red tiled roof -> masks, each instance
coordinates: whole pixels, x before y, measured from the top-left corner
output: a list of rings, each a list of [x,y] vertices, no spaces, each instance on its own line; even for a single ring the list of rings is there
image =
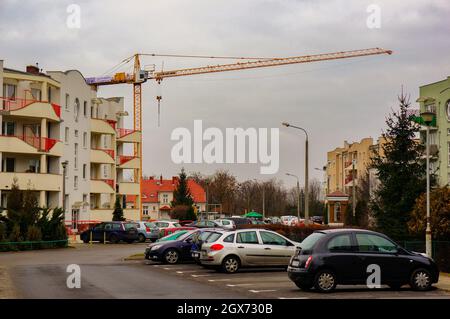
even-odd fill
[[[329,194],[327,194],[327,197],[348,197],[348,195],[338,190],[335,191]]]
[[[146,179],[142,181],[142,203],[158,203],[158,194],[161,192],[173,192],[178,184],[178,178],[174,176],[171,180],[157,179]],[[206,195],[205,191],[202,186],[195,182],[194,180],[188,179],[188,187],[195,203],[206,203]],[[127,195],[127,202],[130,203],[135,202],[135,195]]]

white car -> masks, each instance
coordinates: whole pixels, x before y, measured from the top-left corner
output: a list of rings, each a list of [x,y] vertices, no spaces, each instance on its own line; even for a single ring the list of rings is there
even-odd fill
[[[233,230],[236,229],[236,225],[233,220],[225,219],[218,219],[213,221],[222,227],[221,228],[229,230]]]
[[[159,229],[170,228],[181,227],[181,225],[176,221],[172,221],[161,220],[157,221],[153,221],[152,223],[154,223]]]
[[[205,266],[210,267],[217,267],[227,273],[235,273],[240,267],[273,266],[287,267],[291,258],[295,253],[296,249],[300,244],[289,239],[275,232],[262,229],[242,229],[233,231],[217,232],[217,238],[211,241],[208,237],[208,242],[202,244],[200,255],[200,263]]]

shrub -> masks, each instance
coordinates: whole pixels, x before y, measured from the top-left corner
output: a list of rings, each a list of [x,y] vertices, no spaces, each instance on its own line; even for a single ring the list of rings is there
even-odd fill
[[[40,228],[34,225],[32,225],[28,227],[27,232],[27,240],[30,241],[40,241],[42,238],[42,233]]]

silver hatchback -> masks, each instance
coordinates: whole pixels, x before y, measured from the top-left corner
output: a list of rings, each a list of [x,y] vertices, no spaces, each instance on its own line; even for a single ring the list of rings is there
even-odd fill
[[[294,255],[296,248],[299,244],[273,231],[261,229],[243,229],[223,233],[218,239],[213,242],[204,243],[201,248],[200,261],[202,265],[209,267],[215,266],[220,268],[227,273],[234,273],[241,267],[279,266],[283,266],[287,267],[292,256]]]

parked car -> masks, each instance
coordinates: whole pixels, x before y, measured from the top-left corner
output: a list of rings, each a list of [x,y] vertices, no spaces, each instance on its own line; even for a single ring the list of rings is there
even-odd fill
[[[179,223],[181,226],[184,226],[193,222],[193,220],[180,220]]]
[[[214,240],[217,239],[217,234],[222,234],[221,229],[215,228],[203,228],[193,235],[192,240],[193,243],[191,247],[191,255],[193,259],[196,263],[200,264],[200,256],[202,245],[210,240]]]
[[[230,219],[226,219],[227,218],[223,219],[217,219],[213,221],[218,224],[221,228],[226,229],[232,229],[230,230],[236,229],[236,225],[234,221]]]
[[[207,220],[201,220],[199,221],[195,221],[191,223],[186,225],[187,227],[204,228],[221,228],[221,226],[217,223],[213,221]]]
[[[209,239],[207,243],[203,243],[201,250],[200,261],[202,265],[213,266],[227,273],[233,273],[237,271],[242,267],[257,266],[278,266],[287,267],[291,258],[296,250],[296,246],[300,244],[293,241],[275,232],[261,229],[243,229],[239,230],[225,232],[214,241]]]
[[[181,230],[193,230],[197,228],[195,227],[189,227],[185,226],[183,227],[179,226],[181,227],[173,227],[163,228],[160,230],[159,237],[164,237],[166,236],[174,233]]]
[[[237,229],[241,228],[243,226],[252,224],[252,223],[251,219],[242,217],[231,217],[226,219],[229,220],[233,221]]]
[[[190,230],[177,230],[179,231],[175,231],[175,232],[163,237],[155,241],[157,242],[161,242],[165,241],[176,240],[180,237],[188,232]]]
[[[311,219],[314,223],[323,224],[323,216],[312,216]]]
[[[178,221],[162,220],[155,220],[157,221],[153,221],[153,222],[160,230],[166,228],[181,227],[180,223]]]
[[[153,242],[157,240],[159,237],[159,229],[156,225],[155,223],[151,222],[137,221],[138,227],[137,229],[138,233],[138,241],[140,242],[144,242],[148,239]]]
[[[191,256],[192,236],[199,230],[190,230],[185,234],[174,240],[152,243],[146,248],[145,253],[145,258],[149,260],[161,261],[165,263],[172,264],[178,263],[183,260],[191,260]]]
[[[298,219],[296,216],[289,215],[285,215],[287,216],[281,216],[281,220],[282,224],[287,225],[293,225],[291,224],[295,222],[299,220]]]
[[[422,254],[409,251],[401,247],[384,234],[366,230],[348,229],[335,229],[316,231],[303,241],[290,262],[288,269],[288,276],[300,289],[307,290],[313,287],[321,292],[330,292],[334,290],[337,284],[366,284],[369,265],[379,265],[381,273],[381,284],[385,284],[396,290],[406,283],[416,290],[429,290],[432,284],[438,282],[439,272],[435,262]]]
[[[94,226],[80,234],[80,238],[84,243],[88,243],[91,239],[91,233],[92,235],[92,241],[97,241],[104,242],[104,240],[108,241],[112,243],[117,243],[121,241],[124,241],[128,243],[132,243],[138,239],[138,224],[134,222],[125,222],[113,221],[111,222],[103,222]]]

